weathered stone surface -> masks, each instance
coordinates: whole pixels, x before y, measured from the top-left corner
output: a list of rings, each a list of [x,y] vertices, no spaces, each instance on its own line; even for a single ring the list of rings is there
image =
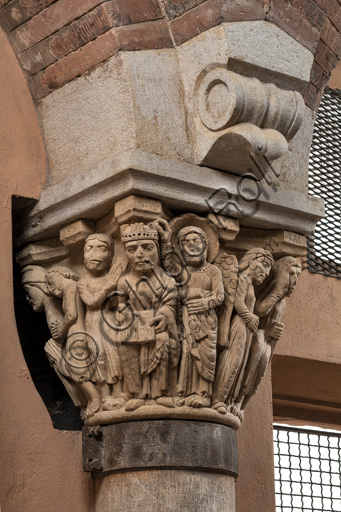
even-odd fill
[[[94,228],[95,226],[93,222],[79,220],[65,227],[60,230],[60,240],[64,245],[69,246],[77,244],[82,242],[86,239],[88,235],[94,232]]]
[[[267,193],[269,186],[274,190],[279,189],[289,191],[303,192],[307,194],[308,188],[309,157],[311,141],[314,127],[315,114],[306,106],[302,124],[296,136],[290,141],[288,152],[277,160],[271,163],[273,170],[269,166],[264,168],[268,170],[268,182],[264,179],[262,183],[264,186],[264,193]]]
[[[53,184],[60,182],[82,170],[95,168],[104,160],[112,155],[113,147],[116,154],[123,150],[127,150],[135,146],[135,126],[133,109],[129,86],[129,82],[124,63],[120,56],[116,56],[102,66],[95,69],[89,76],[80,78],[54,93],[41,102],[39,108],[44,130],[46,146],[50,158],[53,162],[50,178]]]
[[[60,241],[56,238],[43,241],[28,245],[18,252],[16,256],[16,261],[22,266],[34,264],[48,264],[54,261],[59,260],[68,256],[68,251]]]
[[[259,21],[251,21],[242,23],[229,23],[225,25],[225,31],[227,43],[227,48],[230,58],[241,59],[245,62],[285,75],[296,78],[305,82],[309,81],[310,71],[313,61],[313,54],[293,38],[271,23]],[[271,45],[267,44],[269,40],[273,41]]]
[[[276,229],[289,229],[294,232],[309,233],[314,229],[315,224],[323,215],[323,201],[296,191],[292,192],[271,187],[262,187],[260,196],[258,190],[252,191],[253,196],[258,196],[257,201],[243,201],[238,194],[237,185],[240,178],[211,169],[198,167],[194,165],[160,157],[139,151],[133,151],[105,161],[95,169],[91,175],[86,172],[78,176],[73,176],[61,183],[47,189],[42,194],[39,203],[26,218],[21,236],[16,239],[15,243],[26,243],[40,238],[58,236],[60,225],[80,218],[87,219],[99,218],[111,212],[113,203],[132,190],[139,195],[152,196],[159,199],[164,198],[164,203],[167,207],[193,211],[199,213],[212,213],[243,218],[243,224],[252,227]],[[86,181],[87,187],[83,189]]]
[[[218,231],[219,239],[222,246],[225,247],[224,241],[230,241],[235,239],[235,238],[239,232],[240,228],[238,219],[231,218],[220,215],[216,215],[210,212],[207,217],[216,227]]]
[[[236,477],[238,473],[236,431],[226,426],[198,421],[162,420],[122,423],[108,426],[83,428],[83,462],[84,470],[104,473],[151,468],[201,470],[219,473],[226,473]]]
[[[213,154],[207,162],[202,158],[217,141],[217,136],[205,129],[197,115],[198,79],[205,68],[209,68],[213,62],[224,71],[232,63],[234,69],[238,59],[238,73],[250,72],[251,63],[256,74],[265,61],[269,64],[267,79],[293,87],[307,79],[312,57],[308,51],[275,27],[263,22],[246,22],[242,24],[231,23],[213,29],[174,50],[169,49],[135,53],[128,52],[112,58],[87,76],[83,76],[40,102],[40,110],[50,160],[52,161],[50,181],[54,183],[83,170],[96,167],[102,161],[111,156],[113,146],[116,153],[138,147],[145,151],[209,165],[216,168],[220,166]],[[32,84],[39,95],[62,85],[68,74],[73,75],[83,73],[91,60],[95,64],[123,45],[122,35],[124,30],[133,30],[134,26],[118,28],[116,32],[109,32],[83,48],[83,56],[71,53],[65,62],[56,63],[34,77]],[[279,139],[264,131],[257,134],[252,130],[249,151],[266,144],[268,157],[278,157],[286,148],[286,142],[283,137]],[[267,38],[275,38],[282,53],[269,52],[268,45],[258,46],[260,57],[255,54],[252,41],[264,35],[264,30]],[[248,130],[241,133],[231,134],[231,141],[248,139]],[[270,107],[265,127],[272,129],[274,116]],[[216,92],[218,109],[222,108],[223,99]],[[250,79],[233,72],[244,81]],[[139,23],[136,27],[142,31],[144,24]],[[282,95],[295,93],[282,90]],[[303,167],[296,162],[293,169]],[[250,162],[246,155],[245,167]],[[58,177],[54,174],[54,169],[58,169]],[[242,147],[247,153],[248,145]],[[298,66],[299,61],[307,64]],[[225,153],[221,158],[226,159]]]
[[[305,237],[299,234],[288,231],[269,230],[265,230],[241,228],[239,233],[233,242],[225,245],[231,247],[237,250],[247,250],[254,246],[255,244],[268,250],[276,257],[291,256],[302,256],[306,253],[307,245],[307,241]]]
[[[217,0],[220,8],[220,12],[223,17],[224,21],[233,22],[242,22],[252,20],[261,20],[265,18],[266,14],[266,11],[263,0],[239,0],[231,2],[227,2],[224,0]]]
[[[164,419],[199,420],[204,421],[194,440],[200,444],[200,435],[214,439],[212,447],[205,444],[206,453],[199,454],[192,445],[186,453],[176,434],[175,439],[183,458],[181,466],[197,469],[204,459],[204,468],[235,473],[234,464],[219,456],[224,440],[219,434],[231,436],[231,431],[209,424],[218,423],[237,429],[243,420],[245,407],[258,388],[283,329],[282,318],[285,307],[285,297],[292,295],[302,267],[296,258],[288,256],[275,261],[272,252],[285,253],[284,245],[300,244],[302,237],[292,235],[281,245],[275,240],[277,233],[263,246],[258,242],[269,233],[242,232],[228,253],[221,251],[217,228],[209,219],[189,213],[173,217],[170,222],[160,217],[152,222],[134,222],[129,204],[138,202],[131,196],[126,202],[128,217],[121,215],[120,236],[111,237],[104,233],[92,233],[86,237],[82,257],[78,246],[89,227],[81,220],[62,231],[62,238],[68,245],[69,253],[52,266],[49,260],[23,266],[22,281],[27,299],[35,311],[44,311],[51,336],[45,344],[45,353],[74,403],[83,409],[85,425],[105,425],[139,420]],[[128,451],[121,456],[116,451],[110,459],[111,432],[121,430],[119,426],[104,432],[104,446],[88,431],[91,451],[99,449],[98,455],[86,455],[89,469],[106,471],[127,469],[132,460]],[[174,467],[177,451],[171,450],[167,463],[147,452],[131,467]],[[134,442],[123,443],[126,448],[140,444],[133,426],[126,425],[116,437],[133,436]],[[239,238],[251,246],[238,260],[234,254],[240,250]],[[172,441],[171,431],[161,427],[161,438],[168,437],[166,445]],[[145,202],[141,206],[150,211],[151,207],[161,207],[156,201]],[[183,426],[183,442],[188,445],[185,434],[188,424]],[[258,295],[256,285],[265,284]],[[162,456],[163,450],[157,448],[155,452]]]
[[[177,58],[174,50],[159,51],[138,53],[126,53],[123,58],[130,81],[131,93],[135,117],[136,145],[145,151],[166,156],[172,156],[185,159],[187,162],[191,157],[191,147],[189,139],[179,73]]]
[[[170,212],[164,209],[161,201],[140,196],[131,195],[120,200],[115,203],[114,214],[119,225],[129,222],[152,221],[158,218],[170,218]]]
[[[120,512],[137,512],[141,511],[156,512],[167,512],[172,511],[195,512],[203,510],[213,512],[235,512],[234,477],[227,475],[210,474],[200,471],[176,470],[152,470],[114,474],[98,478],[96,484],[97,491],[96,506],[96,512],[112,512],[112,510],[120,510]]]
[[[54,90],[59,88],[74,78],[79,76],[115,54],[119,51],[119,43],[115,31],[111,30],[100,36],[77,51],[71,53],[50,66],[46,70],[39,72],[29,80],[29,84],[31,92],[34,98],[38,100],[44,97]],[[42,58],[38,55],[36,60],[30,63],[29,71],[35,68],[35,65],[41,66],[42,62]],[[22,63],[25,69],[26,67],[24,56]]]

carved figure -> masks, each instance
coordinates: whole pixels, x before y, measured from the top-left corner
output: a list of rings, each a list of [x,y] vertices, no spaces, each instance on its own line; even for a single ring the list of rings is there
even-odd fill
[[[216,267],[207,262],[208,242],[206,234],[199,226],[188,226],[179,230],[177,237],[180,250],[180,256],[170,247],[171,231],[166,221],[158,220],[158,226],[162,242],[162,258],[164,267],[178,277],[180,282],[179,297],[181,308],[181,316],[180,325],[182,341],[182,354],[179,379],[178,392],[182,399],[178,400],[178,405],[185,405],[193,407],[208,407],[210,404],[215,373],[218,331],[218,323],[216,310],[224,299],[224,288],[220,270]],[[180,267],[183,261],[185,267],[182,272]],[[184,272],[187,277],[184,282],[182,278]]]
[[[243,412],[247,404],[251,398],[256,392],[261,381],[265,374],[268,365],[271,359],[277,343],[281,336],[283,331],[283,325],[281,321],[285,310],[285,297],[290,297],[296,286],[301,270],[301,266],[298,260],[290,256],[286,256],[275,262],[272,268],[272,278],[270,282],[256,300],[255,309],[256,314],[260,317],[259,329],[253,334],[250,352],[239,394],[236,400],[235,407]]]
[[[247,250],[238,262],[236,256],[221,251],[216,225],[207,218],[188,213],[167,221],[162,219],[147,223],[140,222],[121,225],[121,241],[117,240],[118,254],[113,264],[114,242],[110,236],[99,233],[91,234],[85,241],[83,270],[78,246],[69,245],[71,267],[56,265],[47,269],[37,265],[29,265],[24,268],[22,281],[29,301],[35,311],[45,311],[51,337],[45,345],[45,352],[76,406],[81,407],[83,416],[88,426],[141,418],[195,418],[221,422],[237,428],[243,419],[245,408],[263,378],[283,329],[282,319],[285,308],[285,299],[294,291],[301,269],[299,261],[289,255],[275,262],[271,253],[263,247]],[[80,275],[73,270],[73,263]]]
[[[45,311],[47,323],[53,337],[45,344],[45,351],[50,362],[59,377],[62,381],[75,405],[79,407],[84,407],[87,402],[86,397],[80,388],[71,380],[70,375],[65,366],[62,353],[62,344],[64,339],[54,326],[63,324],[64,316],[61,305],[60,299],[52,295],[46,283],[46,270],[42,267],[35,265],[28,265],[22,269],[22,283],[27,294],[26,298],[36,313]]]
[[[116,345],[112,330],[107,327],[101,315],[101,306],[105,299],[116,289],[118,281],[122,273],[122,268],[120,264],[111,266],[113,254],[113,240],[107,234],[92,234],[85,240],[84,253],[84,263],[86,274],[77,282],[77,288],[81,299],[86,306],[85,323],[85,331],[92,341],[95,352],[93,356],[94,362],[91,374],[91,380],[98,387],[102,401],[102,409],[107,410],[121,407],[125,404],[121,396],[121,387],[122,373]],[[117,389],[112,389],[117,384]]]
[[[213,408],[226,415],[228,405],[230,404],[230,411],[239,416],[239,409],[233,405],[235,399],[238,395],[249,353],[253,333],[257,330],[259,322],[259,317],[254,314],[254,308],[256,300],[254,286],[261,284],[269,274],[273,260],[271,253],[261,248],[255,248],[246,252],[239,263],[239,272],[238,283],[235,297],[234,310],[229,336],[229,348],[221,353],[218,364],[212,403]]]
[[[101,403],[101,396],[95,386],[91,381],[94,369],[95,359],[91,357],[91,340],[84,331],[85,327],[84,309],[77,290],[77,283],[79,276],[73,270],[60,266],[55,266],[48,270],[46,277],[46,281],[47,287],[51,295],[62,300],[63,320],[57,319],[53,320],[50,328],[53,339],[58,339],[65,340],[58,365],[60,372],[66,376],[70,376],[74,382],[79,384],[87,399],[87,406],[84,415],[85,419],[89,418],[100,409]],[[51,354],[53,348],[53,343],[50,341],[47,346]]]
[[[175,313],[177,291],[174,280],[166,274],[159,264],[159,254],[158,231],[153,224],[136,223],[130,226],[126,225],[121,227],[121,240],[124,245],[129,265],[129,271],[118,281],[119,309],[122,313],[122,324],[128,327],[121,331],[121,342],[119,350],[124,376],[124,380],[129,399],[125,407],[127,411],[136,409],[145,404],[147,399],[154,399],[159,406],[174,407],[172,396],[175,390],[177,374],[176,369],[179,360],[180,346],[178,340]],[[134,320],[129,323],[132,314]]]

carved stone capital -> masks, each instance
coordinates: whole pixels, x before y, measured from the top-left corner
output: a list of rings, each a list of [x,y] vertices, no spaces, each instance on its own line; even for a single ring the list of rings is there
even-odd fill
[[[304,246],[304,238],[292,233],[240,229],[235,220],[212,215],[207,218],[189,213],[166,220],[171,214],[164,209],[160,201],[132,196],[120,201],[106,218],[88,222],[78,221],[61,229],[61,238],[65,245],[59,246],[53,258],[45,254],[55,247],[39,241],[21,250],[17,260],[24,265],[22,282],[34,311],[44,310],[51,335],[44,348],[47,356],[88,426],[105,425],[140,420],[199,420],[222,424],[236,430],[243,418],[246,405],[258,388],[283,330],[282,318],[286,299],[294,291],[301,269],[300,263],[291,254],[299,254]],[[102,233],[93,232],[96,223],[104,228]]]

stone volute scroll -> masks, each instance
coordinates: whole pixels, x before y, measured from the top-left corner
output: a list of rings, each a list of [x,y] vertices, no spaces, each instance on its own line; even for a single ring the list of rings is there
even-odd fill
[[[76,242],[68,245],[68,256],[44,265],[25,265],[22,270],[22,282],[33,311],[44,311],[51,336],[45,343],[46,355],[87,425],[105,425],[137,420],[163,419],[208,421],[226,425],[236,430],[243,419],[245,407],[258,388],[283,330],[282,318],[285,307],[285,297],[290,296],[296,285],[301,269],[299,261],[290,255],[275,259],[270,251],[262,247],[254,247],[243,252],[222,249],[217,227],[210,218],[188,213],[168,219],[157,217],[150,221],[122,223],[112,236],[106,233],[83,233],[82,250]]]
[[[252,173],[260,181],[264,176],[264,160],[268,166],[288,151],[288,145],[301,126],[304,116],[304,100],[299,92],[279,88],[273,83],[265,83],[256,78],[241,75],[231,71],[222,66],[208,66],[197,78],[194,95],[197,115],[201,122],[197,129],[203,139],[198,156],[200,164],[236,174]]]

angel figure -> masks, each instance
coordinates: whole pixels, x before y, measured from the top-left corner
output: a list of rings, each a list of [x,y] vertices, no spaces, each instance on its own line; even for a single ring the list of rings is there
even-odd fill
[[[222,352],[219,358],[212,400],[212,407],[222,414],[226,414],[229,403],[231,412],[239,416],[239,411],[233,408],[233,403],[239,391],[249,353],[253,333],[258,329],[259,317],[253,313],[256,300],[254,286],[261,284],[270,272],[271,266],[274,260],[270,252],[262,248],[256,248],[247,251],[239,262],[239,274],[234,303],[234,308],[228,341],[229,348]]]
[[[216,310],[224,300],[224,290],[222,276],[219,268],[207,262],[208,248],[208,239],[204,230],[198,226],[190,225],[181,228],[177,233],[177,237],[180,253],[173,249],[170,244],[172,232],[166,220],[160,219],[157,223],[162,243],[161,254],[164,268],[178,279],[181,314],[182,359],[181,357],[178,393],[181,398],[176,402],[179,406],[184,405],[197,408],[210,406],[213,382],[215,373],[218,332],[218,322]],[[203,225],[208,221],[202,220]]]
[[[301,266],[299,261],[295,258],[291,256],[286,256],[275,262],[272,268],[272,278],[269,283],[257,298],[255,306],[255,313],[260,317],[259,327],[257,331],[253,334],[251,347],[240,390],[234,406],[237,410],[244,411],[246,406],[251,398],[256,392],[271,359],[277,343],[281,336],[283,331],[283,325],[281,321],[285,310],[285,298],[290,297],[294,290],[301,272]]]

